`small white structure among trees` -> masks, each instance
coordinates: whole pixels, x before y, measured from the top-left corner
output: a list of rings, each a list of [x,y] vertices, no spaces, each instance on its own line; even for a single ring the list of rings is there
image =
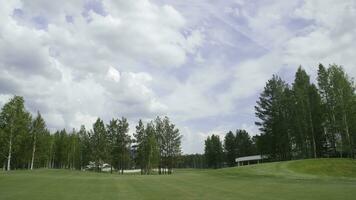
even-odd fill
[[[247,164],[247,165],[254,164],[259,164],[264,158],[263,156],[259,155],[255,155],[253,156],[249,156],[236,158],[235,161],[236,162],[238,166],[242,166]]]

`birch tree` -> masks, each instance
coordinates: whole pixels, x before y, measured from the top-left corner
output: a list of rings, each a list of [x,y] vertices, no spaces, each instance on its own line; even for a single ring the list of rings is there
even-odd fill
[[[26,110],[24,104],[24,99],[19,96],[14,96],[9,102],[4,105],[1,111],[0,116],[0,127],[2,130],[3,137],[5,141],[4,147],[6,148],[7,152],[7,163],[6,168],[8,171],[11,170],[11,164],[13,152],[17,150],[21,141],[21,136],[28,134],[31,122],[31,116]]]
[[[31,128],[32,144],[32,152],[30,169],[33,171],[36,152],[37,143],[38,137],[44,136],[47,130],[46,129],[46,125],[44,120],[41,116],[40,112],[38,112],[37,115],[37,117],[33,120]]]

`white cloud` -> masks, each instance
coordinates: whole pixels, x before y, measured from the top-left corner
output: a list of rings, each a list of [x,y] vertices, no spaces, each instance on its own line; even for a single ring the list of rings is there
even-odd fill
[[[110,80],[114,81],[115,82],[119,82],[120,80],[120,72],[114,68],[112,67],[110,67],[107,72],[107,73],[106,77]]]
[[[106,1],[93,6],[101,6],[103,13],[93,12],[98,8],[86,8],[88,1],[78,1],[61,4],[43,1],[22,1],[5,3],[1,8],[0,21],[2,25],[0,29],[0,67],[1,73],[0,80],[2,84],[0,93],[4,96],[12,94],[24,95],[32,111],[40,110],[47,119],[49,126],[57,128],[68,127],[79,127],[80,123],[90,124],[94,117],[101,117],[105,119],[126,115],[130,117],[152,117],[165,111],[167,107],[159,101],[151,86],[152,76],[146,70],[151,67],[178,67],[186,62],[187,54],[193,53],[194,49],[201,43],[201,34],[193,30],[191,34],[183,35],[181,32],[185,25],[185,19],[170,5],[158,6],[146,0],[139,1]],[[66,20],[67,16],[73,17],[71,23]],[[38,30],[38,24],[47,28]],[[40,21],[33,20],[38,17],[44,20]]]
[[[299,65],[303,65],[310,73],[315,74],[315,67],[320,62],[325,64],[334,63],[343,65],[352,76],[356,77],[355,58],[356,46],[356,4],[353,0],[329,1],[295,1],[291,2],[271,1],[267,4],[249,1],[225,1],[212,3],[204,1],[175,1],[155,0],[155,4],[148,0],[128,1],[91,1],[51,2],[37,0],[33,1],[6,1],[0,8],[0,106],[13,94],[23,95],[29,108],[34,112],[40,110],[51,128],[79,128],[80,123],[89,126],[98,116],[108,120],[113,117],[127,116],[131,122],[136,123],[139,116],[147,120],[157,115],[167,114],[176,122],[184,135],[184,149],[188,152],[202,152],[203,141],[208,134],[215,133],[223,134],[230,129],[244,128],[254,133],[258,131],[253,126],[253,108],[257,95],[273,73],[292,73]],[[211,124],[200,123],[206,118],[210,118]],[[211,119],[222,119],[215,122]]]

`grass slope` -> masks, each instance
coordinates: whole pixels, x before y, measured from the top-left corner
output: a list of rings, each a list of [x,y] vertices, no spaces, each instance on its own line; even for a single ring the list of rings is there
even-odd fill
[[[309,159],[305,160],[297,160],[293,161],[279,162],[267,163],[259,165],[244,166],[239,168],[228,168],[217,170],[218,173],[222,174],[226,174],[238,176],[267,176],[289,178],[305,178],[303,179],[312,178],[337,178],[350,179],[356,178],[356,160],[346,159]]]
[[[285,199],[335,199],[350,200],[356,197],[356,162],[344,159],[319,159],[317,160],[308,160],[272,163],[236,168],[229,168],[218,170],[179,170],[175,174],[163,176],[154,175],[150,176],[130,175],[116,175],[60,170],[15,171],[8,173],[0,172],[0,199],[12,200],[17,199],[35,200],[68,199],[83,200],[138,199],[259,199],[272,200]]]

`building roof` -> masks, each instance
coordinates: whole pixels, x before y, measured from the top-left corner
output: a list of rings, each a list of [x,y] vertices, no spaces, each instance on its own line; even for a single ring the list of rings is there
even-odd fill
[[[262,157],[261,155],[253,155],[255,156],[240,157],[235,159],[235,162],[250,161],[257,160],[261,160],[266,157]]]

